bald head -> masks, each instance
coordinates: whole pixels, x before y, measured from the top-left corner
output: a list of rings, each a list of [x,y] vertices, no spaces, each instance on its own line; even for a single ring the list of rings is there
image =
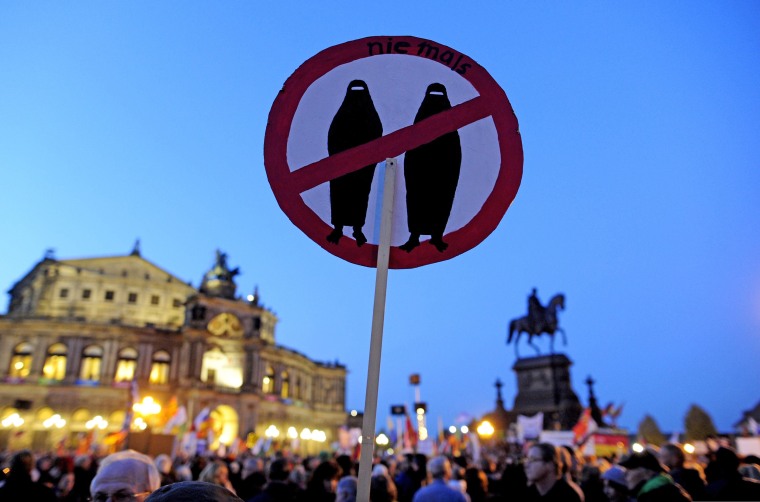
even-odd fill
[[[106,498],[110,495],[117,493],[136,495],[151,492],[160,487],[160,475],[151,458],[132,450],[127,450],[112,454],[105,458],[102,463],[91,483],[90,490],[93,498]]]

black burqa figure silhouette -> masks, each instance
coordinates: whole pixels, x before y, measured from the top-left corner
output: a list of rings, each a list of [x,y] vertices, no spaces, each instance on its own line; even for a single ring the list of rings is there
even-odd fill
[[[349,85],[344,99],[331,123],[328,133],[328,154],[333,155],[376,139],[382,137],[382,124],[373,103],[366,83],[361,80],[352,80]],[[343,235],[343,226],[353,227],[353,235],[359,247],[368,241],[361,230],[365,223],[369,197],[376,164],[370,164],[330,181],[331,223],[335,229],[326,237],[329,242],[337,244]]]
[[[405,153],[404,174],[406,189],[407,217],[410,238],[400,248],[409,252],[420,244],[420,235],[431,235],[430,243],[441,252],[445,251],[449,245],[442,239],[451,211],[459,178],[462,157],[459,134],[456,130],[445,134]],[[445,86],[439,83],[429,85],[414,121],[415,124],[435,114],[451,108]]]

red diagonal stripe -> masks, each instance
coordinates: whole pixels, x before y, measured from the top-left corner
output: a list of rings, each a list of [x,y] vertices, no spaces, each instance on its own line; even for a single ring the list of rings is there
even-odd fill
[[[479,96],[417,123],[400,129],[378,139],[328,157],[293,171],[287,182],[291,190],[301,193],[367,165],[374,164],[399,155],[414,148],[427,143],[447,133],[461,128],[476,121],[490,116],[493,112],[489,107],[488,101]]]

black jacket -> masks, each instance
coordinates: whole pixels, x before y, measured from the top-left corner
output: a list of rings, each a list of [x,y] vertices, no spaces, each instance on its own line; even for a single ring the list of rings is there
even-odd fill
[[[716,480],[709,483],[705,489],[706,495],[705,500],[726,501],[760,501],[760,482],[758,481],[743,477],[737,472],[736,476]]]

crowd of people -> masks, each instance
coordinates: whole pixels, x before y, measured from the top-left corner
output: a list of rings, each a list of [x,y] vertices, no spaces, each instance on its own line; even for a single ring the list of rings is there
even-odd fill
[[[670,444],[629,454],[620,459],[584,458],[571,447],[559,447],[546,443],[535,443],[525,447],[519,456],[485,455],[477,462],[465,456],[432,456],[410,453],[374,459],[369,490],[371,502],[481,502],[490,501],[635,502],[723,500],[760,500],[760,458],[741,457],[730,447],[722,446],[699,459],[688,461],[680,445]],[[173,458],[164,454],[151,457],[130,449],[102,456],[96,454],[75,456],[39,454],[24,450],[0,456],[4,468],[0,472],[0,501],[7,502],[131,502],[202,501],[289,502],[352,502],[357,500],[358,464],[351,456],[325,453],[311,457],[303,457],[284,451],[267,456],[241,455],[235,458],[201,455],[191,457],[181,452]]]

